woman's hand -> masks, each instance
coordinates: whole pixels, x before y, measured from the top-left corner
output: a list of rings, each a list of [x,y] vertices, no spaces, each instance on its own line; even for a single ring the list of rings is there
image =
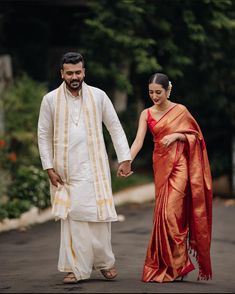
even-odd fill
[[[174,133],[169,135],[164,136],[160,142],[166,147],[167,147],[176,141],[180,139],[179,136],[180,135],[182,134]]]
[[[135,172],[131,171],[127,174],[122,173],[117,176],[119,177],[126,178],[130,176]]]

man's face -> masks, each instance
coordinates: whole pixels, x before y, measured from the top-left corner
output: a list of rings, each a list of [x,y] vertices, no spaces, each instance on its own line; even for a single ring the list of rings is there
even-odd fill
[[[79,90],[81,87],[82,83],[84,79],[85,73],[85,69],[83,66],[82,62],[80,62],[76,64],[63,64],[63,69],[61,69],[61,76],[62,78],[65,82],[68,88],[73,91],[75,90]]]

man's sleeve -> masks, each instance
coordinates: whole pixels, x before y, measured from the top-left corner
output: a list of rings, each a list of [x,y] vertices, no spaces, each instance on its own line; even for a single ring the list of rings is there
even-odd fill
[[[122,127],[117,114],[109,97],[104,93],[103,99],[102,112],[102,119],[106,127],[110,134],[117,156],[118,161],[119,163],[126,160],[131,160],[131,157],[129,145],[124,131]]]
[[[41,104],[38,123],[38,140],[39,152],[42,164],[43,169],[45,170],[51,168],[53,168],[53,121],[52,112],[48,101],[46,96],[44,96],[44,97]]]

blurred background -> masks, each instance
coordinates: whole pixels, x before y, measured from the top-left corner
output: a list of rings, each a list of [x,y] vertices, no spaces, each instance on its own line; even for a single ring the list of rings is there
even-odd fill
[[[199,123],[205,138],[212,171],[214,192],[216,196],[230,198],[235,196],[235,45],[235,1],[227,0],[105,0],[95,1],[75,0],[15,1],[0,1],[0,221],[5,218],[14,218],[34,206],[42,209],[48,207],[50,198],[46,174],[42,171],[37,144],[37,123],[40,105],[43,95],[49,91],[59,86],[61,82],[59,68],[61,55],[68,51],[78,51],[85,57],[86,83],[105,90],[113,102],[127,136],[130,146],[135,137],[140,111],[152,105],[148,95],[147,81],[150,75],[156,72],[162,72],[168,75],[173,85],[171,100],[185,105]],[[115,192],[128,186],[138,185],[152,181],[152,154],[153,144],[151,134],[147,134],[144,145],[133,165],[134,175],[126,180],[116,179],[115,174],[117,164],[115,154],[109,135],[105,131],[105,137],[113,175],[113,188]]]

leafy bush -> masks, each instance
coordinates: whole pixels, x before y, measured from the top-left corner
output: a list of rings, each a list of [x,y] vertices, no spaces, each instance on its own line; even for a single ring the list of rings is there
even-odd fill
[[[0,203],[2,203],[2,201],[6,196],[7,188],[10,183],[11,179],[11,174],[14,169],[15,169],[16,165],[17,158],[16,153],[10,150],[8,142],[4,139],[0,139],[0,197]]]
[[[8,135],[8,140],[10,144],[10,149],[14,150],[18,156],[18,164],[30,165],[31,164],[39,166],[40,164],[37,143],[37,124],[41,100],[47,91],[47,86],[43,83],[39,83],[33,80],[25,74],[20,75],[22,76],[16,78],[14,84],[4,93],[4,111],[6,132]]]
[[[0,207],[0,220],[2,220],[5,218],[16,218],[20,217],[21,214],[29,210],[32,205],[29,200],[27,200],[14,199],[4,204]]]
[[[3,169],[10,169],[14,163],[16,161],[17,157],[15,152],[11,152],[10,153],[8,144],[5,139],[0,139],[0,168]]]
[[[20,200],[27,200],[33,205],[39,208],[47,208],[50,204],[49,187],[49,183],[45,173],[43,170],[31,165],[32,166],[22,166],[18,169],[16,177],[12,179],[11,187],[8,190],[8,195],[11,200],[16,198]]]
[[[1,205],[0,208],[0,221],[8,217],[8,215],[6,205]]]
[[[13,85],[4,92],[3,102],[5,122],[5,137],[0,139],[0,219],[7,217],[12,218],[19,217],[21,213],[29,209],[33,205],[43,209],[48,206],[50,202],[48,181],[44,173],[41,169],[41,165],[38,152],[37,141],[37,124],[41,100],[47,91],[45,83],[39,83],[33,80],[25,74],[16,78]]]

